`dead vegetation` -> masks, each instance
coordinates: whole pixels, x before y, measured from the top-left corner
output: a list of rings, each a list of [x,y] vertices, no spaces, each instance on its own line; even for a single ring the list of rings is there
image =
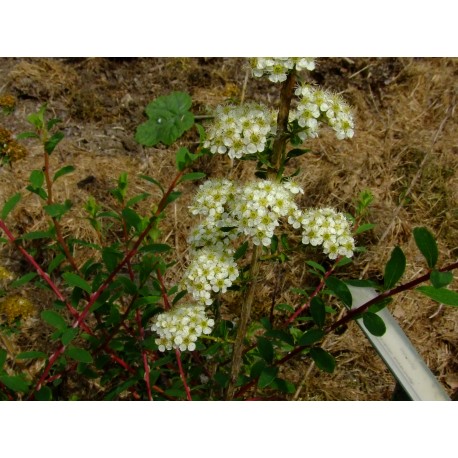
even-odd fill
[[[339,92],[355,107],[356,135],[351,141],[338,142],[330,131],[308,144],[313,152],[291,162],[291,170],[301,167],[300,180],[306,193],[300,203],[303,207],[333,206],[342,211],[353,212],[356,198],[361,191],[369,188],[376,198],[367,219],[377,227],[357,240],[368,249],[340,271],[343,277],[380,279],[393,246],[400,245],[407,256],[406,281],[416,276],[425,266],[412,240],[412,228],[420,225],[429,227],[438,237],[441,265],[456,260],[458,252],[458,179],[457,175],[458,137],[456,110],[458,87],[458,59],[417,59],[338,58],[320,60],[317,70],[311,75],[322,86]],[[122,171],[129,172],[130,194],[155,191],[137,177],[141,172],[167,183],[174,168],[174,151],[162,147],[146,149],[137,145],[133,139],[136,126],[144,121],[143,108],[154,98],[174,90],[188,91],[194,99],[194,114],[205,114],[211,107],[229,100],[255,100],[276,104],[278,88],[266,81],[248,79],[243,59],[201,58],[161,59],[0,59],[0,95],[11,94],[17,98],[15,113],[1,119],[3,127],[16,133],[27,130],[26,116],[46,101],[52,113],[62,119],[66,137],[51,158],[53,170],[72,163],[77,170],[56,185],[56,200],[72,199],[75,205],[62,222],[65,232],[90,241],[96,241],[96,233],[85,220],[82,205],[91,194],[106,207],[113,205],[109,192]],[[337,357],[338,365],[334,375],[325,374],[312,367],[308,359],[294,361],[282,369],[299,388],[293,398],[305,400],[390,400],[395,381],[357,326],[352,323],[344,334],[328,336],[325,347]],[[395,298],[391,310],[430,368],[451,395],[458,386],[458,315],[456,310],[438,305],[413,292]],[[15,234],[47,228],[47,223],[36,196],[25,191],[28,175],[41,161],[41,151],[32,141],[23,141],[29,154],[9,167],[0,168],[0,203],[19,190],[26,196],[14,212],[11,227]],[[290,290],[313,281],[307,273],[302,258],[296,256],[289,264],[265,271],[255,303],[255,317],[267,314],[273,300],[295,304],[298,299]],[[163,227],[163,239],[176,248],[179,261],[175,272],[177,276],[185,269],[187,256],[186,239],[192,220],[185,210],[196,187],[193,183],[184,185],[184,197],[168,210],[169,216]],[[227,158],[216,157],[197,164],[209,177],[226,176],[242,180],[252,177],[252,165],[244,162],[231,163]],[[26,351],[47,341],[39,321],[31,317],[26,320],[21,334],[12,336],[9,343],[15,351]],[[29,269],[13,250],[6,248],[0,253],[0,263],[20,276]],[[47,307],[47,295],[24,289],[23,295],[32,299],[38,311]],[[224,298],[224,312],[234,318],[238,310],[237,296],[231,294]],[[75,257],[83,264],[87,251],[80,248]]]

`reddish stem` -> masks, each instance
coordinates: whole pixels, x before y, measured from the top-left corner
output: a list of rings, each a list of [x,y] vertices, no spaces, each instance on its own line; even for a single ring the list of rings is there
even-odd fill
[[[186,392],[187,398],[188,401],[192,401],[192,399],[189,387],[187,383],[185,374],[182,365],[181,358],[181,354],[180,350],[177,348],[175,349],[176,357],[177,361],[181,378]]]

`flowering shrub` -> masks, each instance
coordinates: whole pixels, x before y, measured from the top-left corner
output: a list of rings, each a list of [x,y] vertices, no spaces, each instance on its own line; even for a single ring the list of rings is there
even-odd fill
[[[1,244],[12,243],[30,266],[30,271],[17,280],[0,266],[1,293],[0,312],[7,318],[0,331],[5,333],[33,312],[34,307],[14,291],[30,281],[56,299],[40,312],[40,319],[54,330],[49,339],[54,346],[51,351],[29,351],[13,356],[10,350],[0,349],[0,398],[7,399],[59,400],[59,386],[70,373],[97,383],[104,399],[119,399],[127,395],[133,399],[243,399],[254,389],[259,397],[293,394],[295,387],[278,369],[297,355],[312,359],[320,370],[334,372],[335,358],[321,346],[325,336],[361,316],[370,333],[381,336],[386,326],[376,312],[390,302],[392,295],[415,288],[419,292],[446,305],[458,306],[458,294],[448,289],[456,263],[439,268],[437,243],[427,228],[415,228],[414,239],[427,264],[427,273],[400,284],[407,261],[400,247],[394,249],[384,271],[383,285],[363,280],[355,283],[378,288],[379,296],[336,319],[327,303],[331,294],[349,309],[353,299],[346,282],[335,273],[358,253],[357,236],[373,226],[363,221],[373,196],[366,192],[360,195],[354,215],[343,214],[338,208],[300,208],[299,197],[304,193],[296,177],[301,171],[289,172],[289,161],[308,153],[302,143],[317,136],[323,123],[334,130],[339,141],[352,139],[355,127],[351,108],[340,96],[305,82],[300,73],[315,69],[314,58],[256,58],[249,60],[253,75],[281,85],[280,104],[274,109],[254,102],[216,106],[210,122],[204,126],[197,124],[191,111],[192,101],[188,94],[177,92],[156,99],[145,108],[148,120],[139,126],[134,137],[142,146],[172,145],[187,132],[199,137],[198,145],[176,149],[176,175],[166,185],[149,176],[140,176],[149,186],[157,188],[161,196],[148,214],[140,214],[134,205],[151,197],[148,192],[128,198],[128,174],[121,173],[116,188],[111,190],[116,205],[106,209],[92,197],[84,204],[88,221],[97,233],[99,244],[65,236],[61,223],[74,203],[54,201],[53,183],[75,170],[71,165],[52,172],[48,159],[63,138],[58,119],[48,119],[45,105],[27,118],[33,129],[13,139],[6,129],[0,142],[2,158],[16,159],[26,151],[15,141],[21,138],[33,138],[42,145],[43,166],[31,172],[27,191],[37,196],[49,221],[49,230],[14,235],[6,221],[23,196],[19,192],[4,203],[0,214]],[[253,178],[243,183],[215,177],[201,183],[188,209],[197,220],[188,236],[189,254],[183,274],[167,284],[165,273],[175,273],[172,249],[161,238],[160,226],[170,204],[179,200],[181,182],[204,179],[206,174],[190,170],[197,160],[215,154],[257,163]],[[251,311],[260,280],[260,265],[286,264],[292,251],[301,256],[319,283],[300,289],[301,302],[292,305],[273,301],[270,315],[253,322]],[[228,291],[237,296],[241,311],[237,321],[225,319],[221,306]],[[43,360],[42,370],[35,378],[10,363],[13,358]],[[22,242],[29,240],[53,241],[44,245],[49,259],[40,265]],[[77,244],[93,250],[81,267],[72,256]],[[311,251],[324,255],[322,263],[305,257]],[[418,286],[429,280],[431,285]]]

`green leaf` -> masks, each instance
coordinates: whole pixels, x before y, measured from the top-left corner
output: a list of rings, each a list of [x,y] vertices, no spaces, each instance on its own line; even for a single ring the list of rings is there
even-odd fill
[[[41,130],[44,126],[44,114],[46,110],[46,104],[43,104],[38,111],[38,112],[30,114],[31,115],[27,116],[27,121],[33,125],[37,130]]]
[[[18,204],[22,197],[20,193],[16,193],[18,194],[13,195],[10,199],[6,201],[1,212],[0,219],[5,220],[10,212],[14,209],[17,204]]]
[[[312,150],[308,149],[302,149],[296,148],[289,151],[288,150],[287,157],[285,163],[294,157],[298,157],[310,152]]]
[[[309,346],[317,342],[323,338],[324,336],[324,332],[320,329],[318,329],[314,328],[316,329],[311,329],[305,332],[304,333],[298,340],[298,345],[303,346]]]
[[[47,141],[45,142],[44,147],[45,151],[49,154],[51,154],[54,150],[58,144],[64,137],[64,133],[60,131],[54,133],[51,138]]]
[[[51,274],[66,258],[66,256],[62,253],[61,253],[57,255],[56,256],[50,263],[47,270],[48,274]]]
[[[79,362],[88,363],[92,363],[93,359],[91,355],[88,351],[81,348],[73,347],[71,347],[66,350],[67,355],[71,358]]]
[[[62,275],[67,284],[74,287],[78,287],[90,294],[92,291],[91,286],[83,279],[77,275],[73,273],[69,272],[66,272],[62,274]]]
[[[36,272],[31,272],[24,275],[18,279],[12,282],[10,285],[11,288],[15,288],[23,285],[29,282],[38,275],[37,274]]]
[[[36,392],[34,396],[37,401],[51,401],[52,399],[52,393],[51,389],[47,386],[42,386],[40,390]]]
[[[23,235],[21,238],[23,240],[33,240],[47,238],[51,238],[51,235],[49,231],[35,231]]]
[[[166,199],[166,206],[168,205],[179,198],[180,197],[182,193],[178,191],[174,191],[170,193]]]
[[[443,288],[436,288],[432,286],[421,286],[416,288],[416,290],[430,298],[440,303],[447,305],[454,306],[458,306],[458,293],[454,291]]]
[[[400,247],[396,246],[393,250],[390,258],[385,267],[384,276],[384,288],[387,290],[392,288],[401,278],[404,273],[406,265],[406,259],[404,253]]]
[[[47,126],[46,126],[48,131],[49,131],[57,124],[62,122],[62,120],[58,118],[52,118],[47,122]]]
[[[234,254],[234,260],[236,261],[241,258],[246,254],[248,247],[248,241],[245,241],[236,251]]]
[[[16,138],[18,140],[26,139],[31,138],[35,138],[39,139],[40,138],[38,134],[34,132],[30,132],[30,131],[28,132],[24,132],[17,135]]]
[[[128,229],[133,228],[137,230],[142,221],[139,215],[133,209],[129,208],[125,208],[122,210],[122,214],[123,218],[127,225]]]
[[[160,183],[155,179],[145,175],[140,175],[139,177],[147,181],[156,185],[161,191],[163,195],[165,193],[164,189]]]
[[[157,98],[147,106],[145,110],[149,120],[138,127],[135,137],[136,141],[141,144],[147,146],[153,146],[160,142],[168,146],[177,140],[184,132],[192,127],[194,123],[194,116],[189,110],[192,103],[192,99],[188,94],[181,92],[172,92],[171,94]]]
[[[17,360],[30,359],[43,359],[47,358],[47,356],[44,352],[36,351],[26,351],[28,352],[23,352],[19,353],[16,357]]]
[[[116,249],[111,247],[107,247],[102,250],[102,258],[108,271],[111,272],[114,270],[124,257],[123,253]]]
[[[71,201],[67,199],[64,204],[55,203],[55,204],[46,205],[43,207],[46,213],[52,218],[60,219],[62,216],[70,210],[72,206],[72,202]]]
[[[55,182],[58,178],[70,173],[72,173],[75,169],[76,168],[70,165],[69,165],[64,167],[63,167],[54,174],[53,178],[53,182]]]
[[[375,224],[367,223],[368,224],[363,224],[359,226],[355,232],[355,235],[360,234],[364,232],[368,231],[372,229],[376,226]]]
[[[7,357],[7,353],[5,349],[1,348],[0,349],[0,371],[1,371],[3,366],[5,362]]]
[[[275,379],[278,372],[278,367],[274,367],[270,366],[271,367],[265,367],[262,371],[259,377],[258,383],[258,387],[262,389],[263,388],[265,388],[271,384]]]
[[[269,364],[271,364],[273,360],[274,354],[274,352],[272,342],[267,339],[263,337],[257,337],[257,346],[260,356]]]
[[[126,207],[130,207],[148,198],[151,195],[148,193],[143,193],[133,197],[127,201],[126,206]]]
[[[186,181],[192,181],[199,180],[206,177],[206,174],[201,172],[193,172],[195,173],[190,173],[183,175],[181,179],[180,178],[180,183]]]
[[[61,340],[63,345],[67,345],[77,336],[79,332],[78,328],[68,328],[62,335]]]
[[[43,310],[40,315],[43,320],[52,326],[60,330],[64,330],[67,328],[67,324],[63,317],[56,312],[51,310]]]
[[[33,170],[30,175],[29,180],[33,188],[38,189],[36,188],[41,188],[44,182],[45,177],[43,171],[39,170]]]
[[[331,354],[319,347],[311,348],[309,353],[314,361],[318,368],[326,372],[331,373],[334,371],[336,363],[334,358]]]
[[[306,264],[315,269],[325,274],[326,272],[325,268],[316,262],[312,261],[306,261]]]
[[[193,161],[198,157],[194,154],[190,152],[187,148],[183,147],[182,147],[177,150],[176,155],[176,164],[178,171],[182,171],[186,168],[191,165]],[[183,178],[180,180],[183,181]]]
[[[276,311],[277,310],[284,311],[289,313],[293,313],[294,312],[294,308],[290,305],[286,303],[280,303],[275,306]]]
[[[436,265],[438,258],[438,250],[437,243],[433,235],[424,227],[418,227],[413,229],[414,238],[417,246],[425,258],[430,269],[432,269]]]
[[[433,286],[438,289],[446,286],[451,283],[452,279],[453,281],[453,276],[452,272],[441,272],[437,270],[433,270],[430,276],[430,280]]]
[[[328,288],[340,299],[341,299],[344,304],[351,307],[352,303],[352,296],[346,284],[341,280],[334,276],[329,276],[325,281]]]
[[[170,245],[166,244],[156,243],[152,243],[154,244],[149,244],[142,247],[140,251],[142,252],[153,253],[162,253],[170,251],[172,249]]]
[[[326,315],[325,306],[324,302],[318,297],[316,296],[312,298],[310,305],[310,312],[314,322],[315,322],[317,326],[322,327],[324,326]]]
[[[18,392],[26,392],[28,391],[29,383],[25,380],[23,376],[15,375],[17,376],[1,375],[0,377],[0,381],[6,386],[13,391]]]
[[[363,322],[365,326],[371,334],[379,337],[385,334],[386,330],[386,326],[381,317],[374,313],[367,311],[362,315]]]

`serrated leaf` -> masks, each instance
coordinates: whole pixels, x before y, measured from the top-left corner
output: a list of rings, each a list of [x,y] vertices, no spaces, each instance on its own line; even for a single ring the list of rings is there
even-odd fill
[[[206,174],[201,172],[192,172],[194,173],[190,173],[183,175],[181,179],[180,178],[180,182],[189,181],[194,181],[199,180],[206,177]]]
[[[436,265],[438,258],[438,250],[437,243],[434,236],[424,227],[416,227],[413,231],[414,238],[417,246],[425,258],[430,269]]]
[[[367,311],[362,315],[363,322],[365,326],[371,334],[379,337],[384,335],[386,331],[386,327],[381,317],[374,313]]]
[[[43,310],[40,315],[43,320],[52,326],[60,330],[63,330],[67,328],[67,324],[64,318],[56,312],[51,310]]]
[[[304,333],[298,340],[298,345],[303,346],[309,346],[317,342],[323,338],[324,334],[324,332],[320,329],[318,329],[314,328],[316,329],[311,329],[305,332]]]
[[[323,327],[325,322],[326,314],[325,306],[324,302],[318,297],[316,296],[312,298],[310,305],[310,312],[314,322],[320,327]]]
[[[416,290],[430,298],[436,301],[445,305],[454,306],[458,306],[458,293],[454,291],[448,289],[442,288],[436,288],[432,286],[421,286],[416,288]]]
[[[63,132],[59,131],[55,133],[54,133],[51,138],[47,141],[45,142],[44,147],[45,151],[49,154],[51,154],[59,143],[64,137],[65,136]]]
[[[404,253],[400,247],[396,246],[393,250],[390,258],[385,267],[384,276],[384,289],[391,289],[401,278],[404,273],[406,265],[406,259]]]
[[[63,167],[54,174],[53,178],[53,182],[55,182],[58,178],[70,173],[72,173],[75,169],[75,167],[70,165]]]
[[[26,392],[28,391],[29,383],[21,376],[17,375],[13,376],[5,375],[1,375],[0,377],[0,381],[7,387],[13,391],[18,392]]]
[[[433,270],[430,276],[430,280],[435,289],[436,288],[441,288],[446,286],[452,282],[453,278],[453,273],[451,272],[441,272],[437,270]]]
[[[187,130],[194,124],[194,116],[189,110],[192,103],[192,99],[188,94],[181,92],[172,92],[171,94],[157,98],[147,106],[145,111],[149,118],[149,120],[138,127],[135,137],[136,141],[141,144],[147,146],[153,146],[160,142],[168,146],[174,142]]]
[[[36,272],[31,272],[24,275],[18,279],[14,280],[10,285],[11,288],[16,288],[25,284],[29,282],[38,275],[37,274]]]
[[[10,212],[14,209],[17,204],[18,204],[22,197],[20,193],[14,194],[11,198],[6,201],[2,209],[0,219],[5,220]]]
[[[88,363],[92,363],[93,361],[92,355],[86,350],[81,348],[73,347],[71,347],[66,350],[66,354],[71,358],[79,362]]]
[[[83,279],[77,275],[73,273],[69,272],[66,272],[62,274],[62,275],[67,284],[74,287],[78,287],[90,294],[92,291],[91,286]]]
[[[272,342],[267,339],[263,337],[257,337],[257,346],[259,353],[264,360],[269,364],[271,364],[273,360],[274,354],[274,352]]]
[[[331,354],[319,347],[311,348],[309,353],[314,361],[318,368],[326,372],[331,373],[334,371],[336,363],[334,358]]]
[[[275,367],[271,366],[269,367],[265,367],[262,371],[259,377],[258,383],[258,387],[262,389],[263,388],[265,388],[271,384],[275,379],[277,375],[278,371],[278,367]]]
[[[352,303],[352,296],[346,284],[341,280],[334,276],[329,276],[325,281],[328,288],[340,299],[341,299],[344,304],[351,307]]]
[[[15,356],[17,360],[30,359],[43,359],[47,358],[47,356],[44,352],[36,351],[29,351],[25,352],[22,352]]]

